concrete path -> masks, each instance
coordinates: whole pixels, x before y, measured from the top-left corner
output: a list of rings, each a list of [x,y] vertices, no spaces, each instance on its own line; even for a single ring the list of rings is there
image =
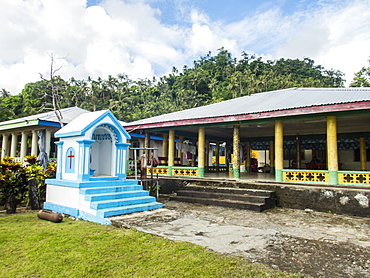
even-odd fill
[[[295,272],[316,277],[370,277],[370,219],[317,212],[277,208],[261,213],[249,211],[162,200],[165,204],[165,208],[153,211],[134,214],[111,218],[117,226],[136,229],[140,231],[164,237],[173,240],[188,241],[208,248],[213,251],[228,255],[241,255],[248,261],[266,264],[275,269],[291,272]]]

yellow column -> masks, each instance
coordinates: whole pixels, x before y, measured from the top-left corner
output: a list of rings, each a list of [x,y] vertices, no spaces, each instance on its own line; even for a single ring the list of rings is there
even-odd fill
[[[196,163],[196,159],[194,154],[192,154],[191,165],[193,167],[195,167]],[[192,141],[196,141],[197,140],[193,138]]]
[[[246,163],[246,172],[248,173],[250,172],[251,164],[251,144],[250,142],[246,142],[246,147],[245,145],[246,151],[245,157]]]
[[[200,177],[204,177],[205,171],[205,127],[199,127],[198,132],[198,176]]]
[[[296,165],[297,169],[301,169],[301,142],[299,138],[297,136],[296,141]]]
[[[215,164],[217,168],[217,171],[219,171],[220,159],[220,142],[218,141],[216,141],[216,148],[215,157],[216,159]]]
[[[327,165],[329,173],[329,183],[332,184],[338,184],[338,173],[337,175],[338,167],[338,158],[337,137],[337,124],[336,117],[334,116],[328,116],[327,119]]]
[[[178,152],[178,156],[180,159],[180,163],[182,166],[183,162],[183,156],[182,149],[179,149]],[[184,139],[183,135],[182,137],[181,135],[179,138],[179,143],[183,143]]]
[[[12,133],[11,144],[10,156],[14,158],[15,157],[16,157],[17,148],[18,142],[18,135],[16,133]]]
[[[283,181],[283,130],[283,122],[281,121],[275,121],[275,173],[275,177],[276,181],[280,182]]]
[[[234,125],[233,128],[233,172],[233,177],[236,178],[240,178],[240,125]]]
[[[3,136],[2,141],[1,158],[3,158],[8,155],[8,150],[9,140],[9,136],[10,135],[6,134],[1,135]]]
[[[145,132],[144,141],[144,148],[150,148],[150,134],[149,132]],[[144,150],[146,161],[147,159],[147,163],[148,163],[150,158],[149,151],[150,150]]]
[[[275,142],[274,141],[270,141],[269,157],[270,161],[270,173],[274,173],[275,169],[275,158],[274,154],[275,155],[274,147]]]
[[[209,140],[206,140],[206,144],[205,149],[206,149],[205,158],[205,165],[206,167],[209,166],[209,153],[210,147],[209,149],[210,144]]]
[[[21,146],[20,155],[21,161],[23,161],[25,156],[27,155],[27,142],[28,136],[26,132],[24,130],[21,134]]]
[[[168,157],[168,134],[164,134],[163,137],[162,152],[162,156],[164,157]]]
[[[176,130],[173,129],[169,130],[169,140],[168,145],[169,143],[168,154],[168,161],[169,171],[169,175],[172,175],[172,168],[170,168],[174,166],[175,147],[175,131]]]
[[[360,170],[363,171],[367,171],[367,161],[366,144],[366,139],[362,137],[360,139]]]
[[[37,157],[38,153],[38,135],[36,130],[32,130],[32,138],[31,151],[31,155],[36,155]]]

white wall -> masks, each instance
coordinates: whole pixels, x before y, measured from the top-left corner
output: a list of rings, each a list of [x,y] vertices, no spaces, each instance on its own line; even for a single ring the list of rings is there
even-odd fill
[[[342,166],[343,170],[349,170],[356,171],[360,171],[360,162],[358,161],[355,162],[354,159],[354,150],[339,150],[338,154],[339,158],[339,163],[340,163],[344,164]],[[370,162],[367,162],[367,169],[369,172],[370,168]]]

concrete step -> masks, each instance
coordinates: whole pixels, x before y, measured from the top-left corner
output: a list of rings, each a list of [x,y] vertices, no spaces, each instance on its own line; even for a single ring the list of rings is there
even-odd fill
[[[184,187],[180,190],[188,191],[186,190],[193,191],[213,192],[215,193],[236,194],[246,194],[252,196],[254,196],[273,197],[274,192],[266,190],[253,189],[241,188],[223,187],[205,186],[192,185],[188,185]]]
[[[241,188],[223,187],[205,186],[191,185],[187,185],[177,192],[177,196],[172,196],[170,200],[195,203],[199,203],[207,205],[211,205],[251,210],[260,212],[264,210],[272,208],[276,206],[276,202],[275,193],[272,191]]]
[[[97,216],[105,218],[108,217],[126,214],[150,210],[158,209],[163,207],[163,204],[162,204],[155,201],[154,202],[150,202],[141,204],[136,204],[118,207],[113,208],[99,209],[97,212]]]
[[[93,202],[107,200],[111,200],[125,198],[140,197],[144,196],[148,196],[149,192],[148,191],[140,190],[138,191],[127,191],[108,193],[90,194],[85,196],[85,201]]]
[[[231,200],[244,202],[251,203],[265,203],[273,205],[274,201],[271,197],[259,196],[250,195],[245,193],[241,194],[219,193],[215,192],[197,191],[184,190],[177,194],[186,197],[205,198],[210,199],[227,200]]]
[[[260,212],[270,208],[264,203],[250,203],[241,201],[231,200],[225,200],[205,198],[198,198],[182,196],[172,196],[171,200],[183,202],[196,203],[207,205],[210,205],[226,207],[240,209],[245,209]]]
[[[129,191],[136,191],[141,190],[143,189],[141,185],[136,185],[121,185],[105,186],[101,186],[86,188],[81,188],[80,190],[80,194],[87,195],[97,194],[106,193],[120,192]]]
[[[150,203],[156,201],[155,197],[149,196],[143,196],[141,197],[125,198],[110,200],[99,201],[90,203],[90,208],[96,210],[102,209],[119,207],[140,204]]]

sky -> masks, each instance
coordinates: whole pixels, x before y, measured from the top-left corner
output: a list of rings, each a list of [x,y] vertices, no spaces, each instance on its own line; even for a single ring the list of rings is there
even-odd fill
[[[41,73],[45,78],[50,77],[51,56],[55,57],[54,69],[59,69],[56,74],[67,80],[72,77],[82,79],[115,76],[121,73],[127,74],[133,80],[163,76],[171,72],[173,67],[180,69],[185,65],[191,67],[194,61],[205,55],[210,51],[214,56],[222,46],[231,52],[235,58],[241,58],[242,51],[261,57],[265,60],[273,60],[283,58],[312,58],[319,65],[344,72],[347,86],[355,74],[364,66],[369,66],[370,46],[370,0],[212,0],[4,0],[0,0],[0,89],[6,89],[14,95],[20,93],[27,83],[39,81]]]

